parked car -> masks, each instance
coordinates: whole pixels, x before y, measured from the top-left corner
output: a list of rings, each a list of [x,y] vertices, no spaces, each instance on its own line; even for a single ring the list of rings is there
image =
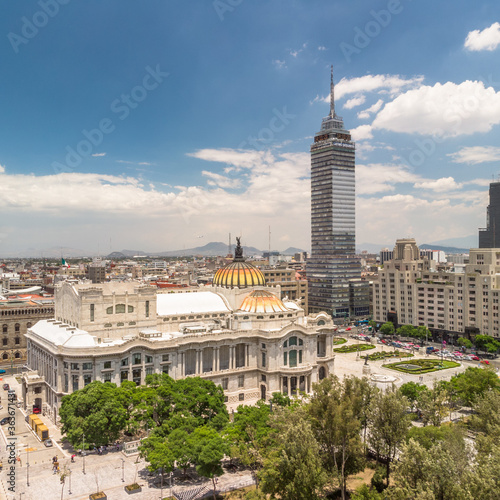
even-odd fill
[[[0,374],[5,374],[6,372],[6,370],[0,369]]]
[[[491,363],[487,360],[484,359],[479,362],[482,364],[488,365]]]
[[[41,409],[40,408],[35,406],[34,408],[33,406],[33,414],[39,414],[41,413]]]
[[[480,361],[480,358],[479,357],[475,355],[472,355],[470,356],[472,360],[476,361]]]
[[[5,425],[9,423],[10,423],[11,418],[9,417],[5,417],[1,420],[0,421],[0,425]]]
[[[44,441],[44,445],[47,447],[52,447],[53,445],[52,441],[50,440],[52,439],[47,439]]]
[[[3,389],[5,390],[9,390],[10,388],[9,384],[5,383],[4,385],[3,383]]]

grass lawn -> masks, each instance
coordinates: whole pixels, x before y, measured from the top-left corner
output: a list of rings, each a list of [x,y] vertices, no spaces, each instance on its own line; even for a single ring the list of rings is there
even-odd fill
[[[339,345],[343,344],[347,342],[347,339],[340,337],[334,337],[333,340],[333,345]]]
[[[334,352],[343,353],[350,353],[359,351],[363,351],[376,348],[375,347],[375,346],[371,344],[350,344],[352,345],[344,346],[340,348],[333,349]]]
[[[383,367],[405,373],[414,374],[420,374],[433,372],[445,369],[455,368],[461,365],[454,361],[442,360],[444,361],[439,360],[417,359],[416,360],[400,361],[400,362],[383,365]]]
[[[413,354],[406,352],[396,351],[398,350],[394,351],[379,351],[369,355],[368,358],[371,361],[375,361],[390,358],[406,358],[413,357]]]

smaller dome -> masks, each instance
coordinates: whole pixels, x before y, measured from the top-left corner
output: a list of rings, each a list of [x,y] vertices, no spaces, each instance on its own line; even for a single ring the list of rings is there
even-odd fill
[[[288,310],[281,300],[271,293],[263,290],[253,290],[244,300],[240,309],[243,311],[251,313],[261,313],[284,312]]]

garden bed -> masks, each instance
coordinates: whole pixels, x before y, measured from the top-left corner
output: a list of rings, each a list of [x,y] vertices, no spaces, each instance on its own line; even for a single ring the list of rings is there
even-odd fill
[[[442,361],[438,360],[420,359],[415,359],[410,362],[400,362],[383,365],[383,367],[405,373],[414,374],[422,374],[456,367],[460,366],[460,363],[446,360]]]
[[[334,337],[333,340],[333,345],[339,345],[343,344],[347,342],[347,339],[340,337]]]
[[[334,352],[341,353],[346,353],[359,352],[375,348],[375,346],[371,344],[350,344],[352,345],[344,346],[340,348],[333,349]]]
[[[376,361],[385,359],[390,358],[404,358],[413,357],[414,355],[410,353],[398,351],[397,350],[392,352],[388,351],[379,351],[372,354],[368,355],[368,359],[371,361]]]

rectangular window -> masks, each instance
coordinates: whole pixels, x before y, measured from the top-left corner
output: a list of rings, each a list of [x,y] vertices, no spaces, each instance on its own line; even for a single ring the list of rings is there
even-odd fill
[[[63,366],[66,370],[68,367],[68,363],[67,362],[63,362]]]
[[[77,363],[71,363],[71,370],[79,370],[79,364]]]
[[[112,378],[112,373],[110,372],[108,372],[104,374],[103,379],[104,382],[111,382]]]
[[[262,367],[266,367],[266,353],[264,352],[262,352]]]
[[[221,382],[221,386],[223,390],[227,390],[228,388],[228,378],[223,378]]]
[[[112,368],[111,361],[105,361],[104,364],[104,369],[110,369]]]
[[[83,370],[92,370],[92,365],[93,367],[92,363],[83,363]]]
[[[300,350],[299,353],[299,364],[303,363],[302,362],[302,350]]]
[[[150,301],[146,301],[145,304],[145,316],[148,317],[149,317],[150,309]]]
[[[139,353],[135,353],[137,354],[133,354],[133,362],[132,362],[134,365],[139,364],[141,364],[141,354]]]
[[[69,378],[67,373],[65,373],[64,376],[64,392],[66,392],[66,394],[69,390]]]
[[[153,363],[153,357],[149,355],[146,355],[145,358],[145,363],[150,364],[148,363]]]
[[[79,376],[77,375],[73,375],[72,378],[72,391],[74,392],[78,390],[79,382]]]
[[[125,358],[121,360],[121,366],[128,366],[129,362],[128,358]]]
[[[149,367],[145,369],[146,376],[147,375],[149,375],[153,374],[153,367]]]
[[[239,396],[239,401],[244,401],[244,393],[240,393]]]
[[[162,357],[162,361],[169,361],[169,354],[163,354]]]
[[[239,375],[238,378],[238,388],[243,388],[244,386],[244,375]]]
[[[84,386],[85,386],[91,383],[92,379],[91,380],[91,375],[86,374],[86,375],[83,376],[84,382]]]
[[[94,322],[95,318],[95,306],[94,304],[90,304],[90,321],[93,322]]]
[[[128,380],[128,371],[121,371],[120,376],[121,381]]]
[[[170,366],[166,365],[162,367],[162,373],[167,374],[168,376],[169,372],[169,367]]]
[[[289,366],[292,367],[296,367],[297,365],[297,351],[295,350],[291,350],[289,353]]]
[[[267,380],[267,379],[266,375],[262,374],[261,376],[261,380],[262,382],[266,382]]]
[[[287,363],[287,352],[284,352],[283,355],[283,361],[284,359],[283,363],[286,367]]]

